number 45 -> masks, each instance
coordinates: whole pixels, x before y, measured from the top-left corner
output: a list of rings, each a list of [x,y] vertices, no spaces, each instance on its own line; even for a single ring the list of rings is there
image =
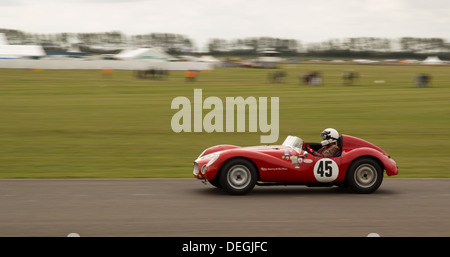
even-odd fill
[[[332,161],[328,160],[327,161],[321,160],[320,159],[318,168],[316,173],[322,177],[331,177],[332,175]]]

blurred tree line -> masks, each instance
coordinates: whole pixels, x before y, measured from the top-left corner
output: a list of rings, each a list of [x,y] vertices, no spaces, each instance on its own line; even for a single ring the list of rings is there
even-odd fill
[[[160,47],[170,54],[174,55],[189,54],[208,54],[216,56],[256,56],[258,51],[269,48],[279,51],[284,57],[352,58],[421,58],[431,55],[437,55],[445,59],[450,59],[450,43],[441,38],[430,38],[404,37],[397,39],[393,39],[373,37],[359,37],[340,39],[331,39],[316,43],[303,43],[299,40],[270,37],[253,37],[230,40],[215,38],[209,40],[206,53],[197,53],[194,41],[184,35],[169,33],[152,33],[137,35],[126,35],[118,31],[94,33],[62,33],[46,34],[28,33],[17,30],[5,29],[0,29],[0,33],[5,33],[9,44],[36,44],[44,46],[44,48],[62,50],[75,46],[84,52],[97,54],[106,53],[115,53],[126,47],[145,47],[156,46]]]
[[[262,38],[251,38],[230,40],[220,39],[211,39],[208,44],[209,51],[212,55],[255,56],[259,50],[266,48],[272,48],[281,53],[281,56],[297,57],[346,58],[422,58],[432,54],[441,56],[443,58],[450,59],[450,44],[443,39],[439,38],[423,38],[405,37],[398,39],[394,39],[371,37],[360,37],[341,39],[332,39],[317,43],[312,43],[302,44],[299,40],[261,37]]]
[[[337,39],[328,40],[320,43],[309,44],[307,48],[308,55],[320,57],[334,57],[345,58],[349,57],[354,58],[423,58],[430,55],[438,55],[443,58],[450,59],[450,44],[441,38],[426,38],[404,37],[397,39],[393,39],[370,37],[359,37],[355,38],[349,38],[341,40]]]
[[[256,55],[261,50],[269,48],[279,52],[285,56],[294,56],[298,53],[301,48],[301,44],[300,41],[292,39],[286,39],[267,37],[261,37],[257,38],[250,38],[230,40],[230,41],[223,39],[217,39],[217,38],[209,40],[207,47],[209,51],[209,54],[218,56],[225,55],[242,55],[247,56]]]
[[[118,31],[95,33],[62,33],[48,34],[26,33],[18,30],[4,29],[0,29],[0,33],[5,33],[9,44],[22,45],[42,45],[45,49],[62,50],[75,46],[77,46],[81,51],[94,54],[115,53],[126,47],[148,47],[155,46],[160,47],[170,54],[192,53],[194,50],[194,45],[191,39],[183,35],[168,33],[153,33],[138,35],[134,35],[128,36]]]

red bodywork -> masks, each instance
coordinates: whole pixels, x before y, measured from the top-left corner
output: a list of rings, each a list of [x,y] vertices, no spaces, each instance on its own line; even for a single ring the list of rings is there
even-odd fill
[[[254,164],[259,174],[258,181],[263,182],[298,183],[307,184],[324,183],[317,179],[317,162],[324,158],[320,157],[316,157],[310,154],[304,156],[306,152],[301,149],[278,145],[257,146],[247,147],[241,147],[230,145],[218,145],[205,150],[194,163],[194,176],[199,179],[213,180],[220,171],[220,169],[225,162],[233,158],[247,158]],[[331,159],[337,165],[338,169],[334,169],[334,176],[332,181],[326,181],[327,183],[336,184],[340,184],[345,181],[348,168],[353,161],[361,157],[370,157],[378,160],[388,176],[398,175],[398,168],[394,160],[378,147],[364,140],[354,137],[346,135],[342,135],[342,152],[340,156]]]

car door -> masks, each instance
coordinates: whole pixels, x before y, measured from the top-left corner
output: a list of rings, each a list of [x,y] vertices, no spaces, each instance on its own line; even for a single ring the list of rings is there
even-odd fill
[[[314,165],[311,165],[311,170],[309,171],[313,176],[316,182],[323,183],[331,183],[335,181],[339,176],[340,172],[344,172],[339,169],[341,162],[341,157],[328,158],[312,156],[312,161]]]

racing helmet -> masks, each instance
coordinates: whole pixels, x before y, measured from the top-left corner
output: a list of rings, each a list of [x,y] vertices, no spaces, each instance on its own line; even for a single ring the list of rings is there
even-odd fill
[[[320,134],[323,139],[323,141],[321,141],[322,146],[328,145],[329,144],[334,143],[339,139],[339,135],[338,131],[332,128],[328,128],[323,131],[322,130],[321,134]]]

